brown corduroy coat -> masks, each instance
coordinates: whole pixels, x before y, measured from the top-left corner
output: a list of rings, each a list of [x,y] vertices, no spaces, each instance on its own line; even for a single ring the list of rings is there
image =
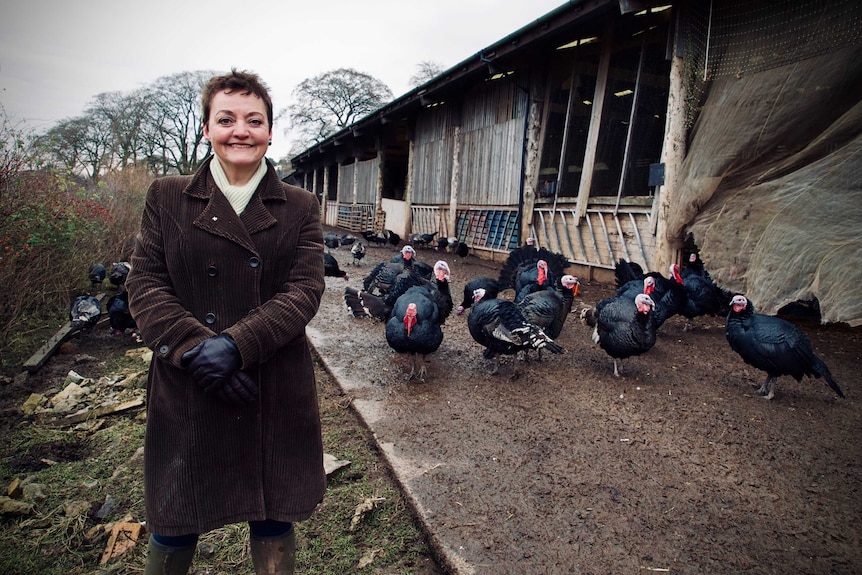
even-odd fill
[[[130,308],[146,344],[154,350],[147,386],[147,423],[144,460],[146,512],[149,532],[167,536],[201,533],[231,523],[252,520],[300,521],[307,518],[324,496],[325,482],[318,400],[305,327],[317,312],[324,287],[323,248],[318,201],[310,192],[281,183],[271,165],[240,218],[214,183],[207,161],[195,175],[156,179],[148,191],[141,229],[127,281]],[[230,404],[202,391],[181,366],[181,356],[202,340],[221,333],[231,334],[242,355],[242,366],[260,385],[258,402],[248,407]]]

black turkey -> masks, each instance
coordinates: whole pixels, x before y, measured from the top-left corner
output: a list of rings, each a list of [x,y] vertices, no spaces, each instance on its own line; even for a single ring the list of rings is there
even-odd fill
[[[390,230],[385,229],[381,232],[367,231],[361,233],[363,237],[367,242],[382,245],[389,244],[395,246],[399,245],[401,239],[398,234]]]
[[[579,294],[579,282],[577,278],[571,275],[563,275],[556,289],[552,290],[540,290],[532,292],[520,300],[517,304],[523,315],[530,323],[539,327],[552,339],[558,338],[562,331],[563,326],[571,310],[575,296]],[[541,349],[537,355],[541,360]],[[525,349],[525,357],[530,349]]]
[[[355,243],[357,239],[355,235],[349,234],[342,234],[339,241],[341,246],[351,246]]]
[[[440,260],[433,267],[433,280],[419,272],[416,267],[407,268],[397,276],[393,284],[387,293],[383,295],[376,295],[349,286],[345,288],[344,301],[350,313],[356,318],[375,318],[382,321],[387,321],[398,298],[411,288],[418,286],[430,287],[440,291],[445,299],[445,303],[441,304],[444,314],[444,320],[451,313],[453,306],[450,290],[450,269],[446,261]]]
[[[412,262],[411,264],[412,270],[428,280],[433,276],[433,266],[427,263],[417,260],[415,256],[415,251],[413,251]],[[411,245],[405,245],[400,254],[393,255],[389,262],[397,264],[402,262],[405,249],[413,250]]]
[[[437,351],[443,340],[442,326],[452,309],[452,300],[449,291],[448,265],[443,268],[435,265],[435,270],[441,270],[436,286],[430,283],[412,286],[397,298],[385,327],[386,341],[395,352],[411,355],[411,370],[407,378],[424,380],[427,372],[426,362],[427,356]]]
[[[789,375],[800,382],[804,376],[824,379],[831,389],[840,397],[846,397],[826,365],[815,353],[810,341],[798,327],[790,322],[781,318],[755,313],[753,304],[743,295],[734,295],[731,301],[726,323],[726,337],[731,348],[748,364],[767,373],[766,379],[758,389],[758,393],[768,399],[773,399],[775,391],[775,382],[781,375]]]
[[[511,251],[499,274],[498,281],[501,288],[515,290],[515,304],[528,294],[540,290],[554,290],[565,270],[570,265],[565,256],[550,251],[545,248],[536,249],[532,246],[523,246]]]
[[[616,295],[632,300],[637,294],[642,293],[650,296],[654,303],[654,315],[656,322],[656,328],[660,327],[671,317],[679,313],[685,304],[686,298],[685,288],[679,270],[679,266],[675,264],[669,265],[669,278],[658,272],[650,272],[645,274],[637,263],[620,258],[615,267],[615,273],[617,289]]]
[[[340,244],[340,240],[339,236],[334,233],[330,232],[324,235],[324,244],[327,248],[332,249],[337,249]]]
[[[112,266],[109,276],[110,283],[118,287],[125,284],[126,279],[131,268],[130,264],[127,262],[115,262]]]
[[[555,354],[563,353],[564,349],[538,327],[528,322],[516,304],[509,300],[494,298],[487,299],[484,289],[478,288],[474,295],[474,302],[468,318],[468,328],[474,340],[485,348],[483,357],[490,360],[500,355],[515,355],[526,348],[545,349]],[[497,373],[500,364],[496,361],[491,373]]]
[[[616,295],[601,301],[592,309],[583,310],[581,316],[587,325],[594,327],[591,339],[613,358],[614,366],[614,376],[620,377],[623,359],[643,354],[652,349],[656,341],[657,322],[654,310],[655,304],[649,295],[639,293],[633,298],[626,295]]]
[[[687,319],[683,330],[687,331],[693,328],[692,320],[698,317],[709,315],[714,316],[726,316],[729,312],[729,303],[734,294],[717,286],[701,263],[694,262],[684,269],[681,275],[685,295],[684,302],[678,308],[678,313]],[[693,252],[691,256],[697,256]]]
[[[409,238],[410,243],[414,245],[425,247],[434,242],[434,239],[438,232],[433,233],[415,234],[411,234]]]
[[[360,261],[364,258],[366,251],[364,244],[357,242],[351,246],[352,265],[359,265]]]
[[[466,257],[469,252],[469,247],[467,243],[460,241],[457,237],[452,236],[445,238],[439,238],[437,241],[437,246],[435,249],[439,251],[445,251],[449,253],[453,253],[462,258]]]
[[[329,253],[323,253],[324,265],[324,275],[331,277],[338,277],[342,278],[346,281],[350,279],[348,273],[340,269],[337,259]]]
[[[382,295],[388,292],[397,279],[398,275],[407,269],[413,267],[415,260],[415,250],[409,245],[403,247],[396,261],[386,261],[378,263],[363,280],[363,290],[376,295]]]
[[[128,291],[124,290],[119,293],[109,298],[106,305],[106,309],[109,316],[109,321],[112,335],[118,336],[124,334],[127,329],[133,330],[137,329],[137,325],[130,312],[128,302]]]
[[[500,286],[496,278],[488,277],[480,277],[469,281],[465,286],[463,292],[463,300],[456,310],[457,315],[462,315],[467,309],[471,307],[474,301],[474,292],[480,288],[484,289],[484,299],[491,299],[496,298],[501,290]]]

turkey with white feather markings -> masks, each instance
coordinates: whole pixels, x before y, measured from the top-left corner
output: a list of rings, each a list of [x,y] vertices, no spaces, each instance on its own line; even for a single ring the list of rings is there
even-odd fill
[[[450,290],[450,268],[444,260],[437,261],[432,269],[433,279],[427,277],[415,267],[406,269],[398,275],[388,292],[382,295],[377,295],[348,286],[344,289],[344,301],[350,313],[356,318],[373,318],[383,321],[388,320],[397,299],[409,289],[416,286],[432,287],[443,293],[446,301],[442,303],[445,316],[450,315],[453,305]]]
[[[538,327],[528,322],[514,302],[505,299],[493,298],[487,299],[484,288],[478,288],[474,294],[474,303],[468,317],[468,328],[474,340],[485,348],[483,357],[490,360],[500,355],[515,355],[526,348],[545,349],[558,355],[565,350]],[[497,373],[500,363],[495,363],[492,373]]]
[[[386,261],[378,263],[367,275],[363,281],[363,290],[376,295],[383,295],[388,292],[397,279],[398,275],[407,269],[413,267],[415,259],[415,251],[411,246],[407,245],[402,248],[397,261]]]

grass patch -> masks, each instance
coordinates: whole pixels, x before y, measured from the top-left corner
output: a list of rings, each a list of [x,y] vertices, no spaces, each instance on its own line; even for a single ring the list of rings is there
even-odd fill
[[[37,348],[55,334],[69,319],[69,312],[68,308],[53,307],[55,308],[37,308],[21,315],[17,322],[16,329],[9,331],[2,343],[2,353],[0,353],[0,369],[13,374],[19,370],[21,365],[35,352]]]
[[[0,461],[0,478],[6,486],[16,477],[42,491],[29,516],[7,518],[0,523],[0,574],[13,575],[141,574],[145,563],[145,541],[105,565],[98,564],[109,538],[105,526],[119,520],[144,521],[142,448],[145,426],[141,408],[105,418],[99,428],[87,430],[54,429],[37,420],[8,425],[0,441],[4,451]],[[310,519],[297,525],[297,572],[321,575],[439,575],[421,531],[377,449],[371,435],[350,408],[350,398],[344,395],[319,363],[315,363],[326,452],[352,463],[329,477],[324,501]],[[252,572],[246,523],[225,526],[201,536],[191,575],[242,573]],[[142,371],[140,357],[127,358],[120,348],[99,359],[102,373],[87,373],[92,378]],[[356,508],[370,501],[376,502],[355,521]]]

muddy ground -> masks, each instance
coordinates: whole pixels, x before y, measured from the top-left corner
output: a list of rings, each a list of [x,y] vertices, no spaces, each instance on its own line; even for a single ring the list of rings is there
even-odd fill
[[[590,341],[590,330],[572,314],[558,339],[566,353],[526,364],[509,358],[494,376],[467,330],[466,316],[452,315],[445,323],[443,344],[430,361],[425,383],[405,380],[410,360],[387,347],[382,323],[350,317],[342,303],[344,285],[358,286],[374,264],[395,254],[396,247],[371,247],[361,266],[352,266],[348,249],[331,250],[351,278],[328,278],[324,302],[309,331],[315,346],[381,444],[429,531],[445,567],[460,573],[565,574],[652,573],[850,574],[862,572],[862,442],[862,388],[858,371],[862,354],[862,330],[798,321],[848,396],[840,400],[821,380],[779,379],[775,400],[768,401],[754,393],[765,375],[744,364],[726,343],[723,318],[701,318],[693,331],[683,331],[684,319],[674,317],[661,328],[655,347],[645,355],[625,361],[623,377],[614,378],[611,359]],[[465,282],[479,276],[497,276],[501,263],[444,255],[452,270],[453,293],[457,304]],[[611,294],[613,286],[584,282],[575,306],[586,307]],[[420,248],[417,259],[433,264],[442,254]]]
[[[656,345],[648,354],[626,361],[622,378],[614,378],[611,359],[589,339],[590,330],[572,314],[558,339],[566,353],[527,364],[509,358],[494,376],[466,328],[466,316],[453,315],[446,321],[442,346],[429,362],[429,378],[423,383],[404,379],[410,364],[386,345],[382,324],[349,316],[341,300],[345,284],[357,287],[374,264],[395,254],[395,247],[371,247],[361,266],[353,266],[347,249],[331,250],[351,279],[328,278],[322,308],[308,330],[312,342],[381,447],[426,529],[443,569],[455,573],[539,575],[633,573],[714,574],[849,574],[862,572],[862,442],[862,379],[858,371],[862,354],[862,329],[800,323],[848,396],[840,400],[821,380],[779,379],[775,400],[767,401],[753,393],[764,375],[744,364],[726,345],[722,318],[700,319],[694,331],[682,332],[683,320],[675,317],[662,327]],[[74,353],[93,351],[74,348],[26,380],[6,383],[0,389],[3,428],[20,419],[19,403],[31,391],[42,391],[67,372]],[[480,276],[496,276],[502,263],[447,255],[457,301],[465,281]],[[576,306],[588,306],[612,293],[612,285],[582,283]],[[99,355],[121,354],[135,343],[104,336]],[[432,264],[442,254],[420,248],[418,259]],[[427,564],[415,572],[438,572]]]

